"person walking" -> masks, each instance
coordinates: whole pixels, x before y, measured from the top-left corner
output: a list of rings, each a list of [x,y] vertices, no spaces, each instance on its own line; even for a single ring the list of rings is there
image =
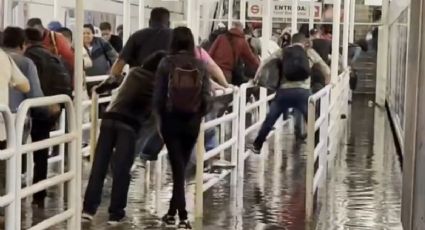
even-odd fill
[[[180,229],[192,229],[191,225],[188,219],[188,214],[186,209],[185,192],[185,170],[190,158],[191,152],[195,145],[200,129],[202,118],[207,112],[210,98],[210,82],[203,63],[196,58],[196,54],[193,34],[189,28],[185,27],[178,27],[173,30],[170,48],[170,55],[162,60],[157,72],[154,99],[154,107],[159,118],[160,124],[160,131],[168,151],[173,177],[173,187],[172,196],[167,214],[163,217],[163,221],[166,226],[175,226],[176,223],[175,216],[178,212],[180,223],[176,226]]]

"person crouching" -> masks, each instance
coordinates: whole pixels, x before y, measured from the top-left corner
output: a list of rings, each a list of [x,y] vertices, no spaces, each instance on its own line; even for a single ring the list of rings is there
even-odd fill
[[[123,82],[116,96],[107,109],[103,117],[100,129],[100,133],[90,174],[88,185],[86,189],[83,206],[83,220],[92,220],[101,202],[102,192],[104,182],[108,169],[109,163],[111,163],[112,169],[113,179],[109,210],[109,219],[108,224],[115,225],[123,221],[126,215],[125,210],[127,203],[127,198],[131,177],[130,172],[135,156],[135,148],[136,138],[142,122],[150,117],[152,110],[152,98],[155,81],[155,73],[160,61],[166,55],[165,52],[156,52],[146,59],[142,67],[133,68]],[[114,84],[117,78],[109,78],[102,83],[95,89],[98,94],[120,84]]]

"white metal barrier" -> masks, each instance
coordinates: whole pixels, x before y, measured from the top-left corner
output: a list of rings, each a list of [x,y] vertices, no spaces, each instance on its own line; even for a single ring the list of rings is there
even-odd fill
[[[21,173],[21,167],[22,155],[35,151],[66,143],[68,151],[67,158],[67,163],[68,171],[60,174],[37,183],[21,188],[21,176],[15,176],[15,183],[15,214],[14,218],[16,222],[15,229],[21,229],[21,201],[26,198],[35,193],[56,185],[61,185],[65,184],[67,187],[67,208],[66,210],[31,227],[32,230],[39,229],[46,229],[62,222],[67,221],[67,229],[79,229],[80,220],[78,220],[78,213],[80,212],[81,176],[78,165],[81,165],[81,155],[79,155],[77,150],[76,141],[78,134],[76,127],[75,113],[71,99],[67,96],[63,95],[57,95],[59,96],[45,97],[25,100],[20,106],[17,113],[16,124],[16,151],[17,157],[15,169],[15,174]],[[38,142],[27,144],[22,144],[22,140],[24,129],[24,125],[26,117],[30,108],[53,105],[58,103],[65,104],[67,133]]]
[[[307,157],[306,176],[306,220],[311,222],[315,211],[315,206],[320,213],[320,199],[322,201],[327,191],[320,190],[326,186],[328,163],[332,161],[337,151],[337,146],[343,136],[344,127],[342,117],[347,116],[348,108],[348,102],[350,93],[349,82],[349,69],[338,76],[336,84],[327,86],[309,98],[308,117]]]
[[[238,148],[239,150],[237,167],[238,165],[238,176],[237,180],[243,183],[244,173],[244,167],[246,158],[249,156],[249,151],[246,150],[246,137],[251,133],[260,128],[262,124],[266,117],[268,105],[269,102],[275,98],[275,94],[267,95],[267,88],[260,88],[259,99],[250,104],[247,104],[247,93],[248,89],[256,87],[250,82],[241,85],[240,94],[240,107],[239,116]],[[257,120],[253,123],[247,127],[246,122],[246,115],[257,109],[259,110],[259,116]],[[284,125],[290,124],[290,119],[286,120],[282,123],[283,119],[278,119],[275,125],[276,129],[271,131],[268,138],[275,134],[276,132],[280,132]],[[278,142],[278,138],[275,138],[275,142]]]
[[[232,112],[210,121],[202,123],[196,147],[196,165],[195,206],[195,217],[200,219],[203,215],[203,193],[223,179],[228,175],[233,172],[231,179],[231,184],[232,186],[236,185],[237,175],[235,169],[236,169],[238,150],[238,132],[239,94],[239,88],[234,88],[232,89],[227,89],[224,91],[217,91],[216,96],[221,96],[233,94],[232,107]],[[231,150],[231,163],[232,169],[225,169],[216,177],[205,183],[203,182],[204,174],[204,162],[220,154],[224,151],[230,148]],[[224,140],[224,124],[231,121],[232,129],[230,139],[222,143],[214,149],[205,152],[204,143],[205,131],[209,129],[221,126],[221,135]]]
[[[6,178],[5,194],[0,197],[0,207],[5,207],[5,230],[14,229],[17,221],[15,217],[16,203],[16,184],[17,171],[15,170],[16,160],[16,137],[14,124],[14,120],[8,106],[0,105],[0,113],[3,118],[6,131],[6,137],[7,145],[6,149],[0,151],[0,160],[6,161],[6,171],[5,180]]]
[[[87,121],[83,122],[82,131],[83,133],[90,129],[90,140],[88,145],[82,148],[82,153],[84,157],[92,157],[93,155],[95,146],[94,145],[98,130],[94,129],[100,127],[98,126],[99,120],[99,116],[98,105],[108,103],[112,100],[112,96],[107,96],[101,97],[95,92],[88,92],[92,95],[92,99],[88,98],[82,102],[83,106],[83,111],[87,111],[90,107],[90,117]],[[86,83],[99,83],[105,80],[110,76],[106,75],[101,75],[99,76],[92,76],[86,77]]]

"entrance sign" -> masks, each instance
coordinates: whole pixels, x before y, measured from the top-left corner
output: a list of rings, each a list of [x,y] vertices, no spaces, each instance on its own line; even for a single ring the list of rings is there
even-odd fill
[[[314,8],[314,19],[321,19],[322,15],[322,4],[319,2],[309,3],[311,2],[298,2],[298,19],[309,19],[310,11],[310,3]],[[292,0],[286,0],[284,1],[276,1],[272,3],[272,18],[291,18],[292,10]],[[263,9],[265,1],[257,0],[248,0],[248,17],[256,17],[261,18],[264,11]]]

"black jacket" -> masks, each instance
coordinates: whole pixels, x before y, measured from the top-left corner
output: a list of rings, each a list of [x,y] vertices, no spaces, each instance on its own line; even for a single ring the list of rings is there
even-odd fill
[[[164,58],[160,63],[156,73],[156,79],[154,95],[154,108],[156,112],[160,115],[165,113],[172,112],[167,109],[168,96],[168,92],[169,78],[174,68],[183,66],[188,65],[195,66],[199,71],[200,69],[203,84],[202,85],[202,107],[199,115],[204,115],[208,112],[210,104],[211,98],[209,77],[207,73],[203,63],[199,60],[184,51],[175,55],[171,55]]]
[[[123,42],[121,38],[119,36],[115,35],[111,35],[110,40],[109,38],[109,42],[114,49],[115,49],[117,53],[120,53],[123,47]]]
[[[152,99],[155,80],[155,74],[146,70],[141,67],[137,67],[132,69],[121,85],[116,96],[111,102],[103,116],[104,119],[115,119],[125,123],[133,127],[136,132],[140,129],[141,123],[151,115],[152,111]]]

